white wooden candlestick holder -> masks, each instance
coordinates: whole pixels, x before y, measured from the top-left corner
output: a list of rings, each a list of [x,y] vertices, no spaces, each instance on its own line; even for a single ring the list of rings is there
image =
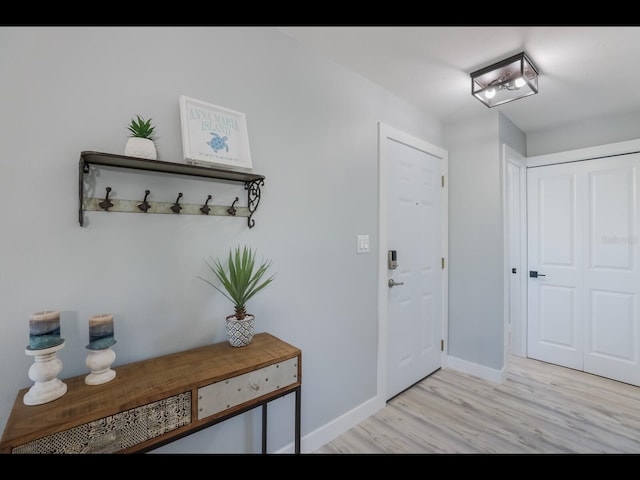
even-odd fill
[[[48,348],[32,350],[28,349],[24,350],[26,354],[34,357],[34,362],[29,369],[28,374],[29,378],[36,383],[27,391],[23,398],[24,405],[38,405],[52,401],[60,397],[66,393],[67,389],[67,385],[56,377],[63,369],[62,361],[57,357],[57,351],[64,347],[64,340],[61,344]]]
[[[115,378],[116,372],[110,368],[115,360],[117,354],[109,347],[101,350],[89,350],[86,360],[86,364],[92,372],[84,378],[87,385],[99,385],[110,381]]]

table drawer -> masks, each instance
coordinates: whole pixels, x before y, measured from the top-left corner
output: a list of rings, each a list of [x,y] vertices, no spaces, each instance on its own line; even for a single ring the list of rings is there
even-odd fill
[[[198,421],[228,409],[298,382],[298,356],[288,360],[270,365],[257,370],[205,386],[198,389],[198,402],[197,407]]]
[[[40,454],[113,453],[163,435],[173,430],[191,423],[191,391],[109,416],[14,447],[11,453]]]

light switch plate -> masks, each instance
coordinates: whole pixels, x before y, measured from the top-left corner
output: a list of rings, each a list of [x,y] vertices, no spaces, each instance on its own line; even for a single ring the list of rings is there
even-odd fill
[[[369,244],[369,235],[358,235],[357,238],[357,252],[358,254],[363,253],[369,253],[370,249]]]

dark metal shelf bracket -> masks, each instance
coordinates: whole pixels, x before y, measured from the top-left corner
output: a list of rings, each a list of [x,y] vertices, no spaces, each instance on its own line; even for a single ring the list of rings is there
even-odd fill
[[[248,206],[250,214],[248,218],[248,227],[253,228],[255,224],[255,219],[251,218],[257,209],[260,201],[261,192],[260,187],[264,185],[264,179],[245,182],[245,188],[248,192]]]

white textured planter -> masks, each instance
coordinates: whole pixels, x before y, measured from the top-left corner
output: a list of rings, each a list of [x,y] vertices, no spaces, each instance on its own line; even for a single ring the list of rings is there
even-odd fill
[[[135,157],[157,160],[157,151],[154,142],[150,139],[138,137],[130,137],[125,146],[125,155]]]
[[[248,345],[252,340],[254,332],[255,319],[253,315],[246,315],[243,320],[237,320],[234,314],[230,316],[226,317],[226,331],[229,343],[235,347],[242,347]]]

